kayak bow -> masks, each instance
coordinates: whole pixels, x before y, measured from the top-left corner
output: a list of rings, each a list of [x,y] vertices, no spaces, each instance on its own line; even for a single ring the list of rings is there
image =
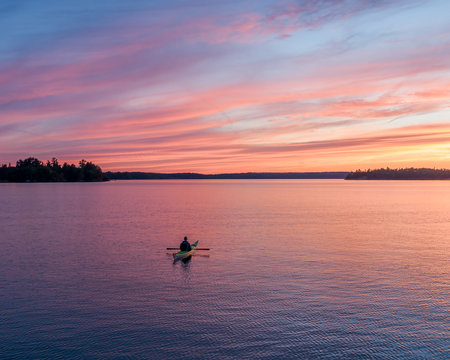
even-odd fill
[[[186,258],[192,255],[195,251],[198,245],[198,241],[197,241],[191,245],[191,250],[189,251],[180,251],[174,254],[173,255],[174,259],[177,260]]]

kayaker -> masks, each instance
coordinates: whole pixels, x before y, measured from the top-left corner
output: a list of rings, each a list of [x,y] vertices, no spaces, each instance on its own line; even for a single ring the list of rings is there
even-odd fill
[[[180,250],[183,251],[191,251],[191,246],[187,239],[187,237],[185,236],[183,241],[180,245]]]

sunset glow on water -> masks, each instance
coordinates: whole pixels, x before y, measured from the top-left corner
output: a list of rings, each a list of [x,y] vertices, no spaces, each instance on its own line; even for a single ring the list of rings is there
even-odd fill
[[[121,181],[99,184],[0,184],[1,207],[0,302],[2,325],[0,352],[3,358],[132,358],[225,359],[248,358],[268,359],[283,358],[353,358],[399,359],[422,358],[446,359],[450,356],[448,330],[450,289],[449,284],[450,182],[352,182],[341,180],[299,180],[257,181],[208,181]],[[185,235],[212,250],[200,252],[187,263],[174,263],[168,247],[177,246]]]

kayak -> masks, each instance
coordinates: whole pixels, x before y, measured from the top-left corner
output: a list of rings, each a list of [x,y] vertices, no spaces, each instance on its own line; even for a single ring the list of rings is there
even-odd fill
[[[198,241],[197,241],[191,245],[191,250],[189,251],[180,251],[174,254],[173,255],[174,259],[177,260],[183,259],[193,255],[198,245]]]

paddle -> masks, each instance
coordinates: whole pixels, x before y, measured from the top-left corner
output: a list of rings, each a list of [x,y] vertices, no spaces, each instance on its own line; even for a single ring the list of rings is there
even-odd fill
[[[179,248],[169,247],[168,246],[167,250],[180,250]],[[194,250],[210,250],[210,248],[197,248]]]

